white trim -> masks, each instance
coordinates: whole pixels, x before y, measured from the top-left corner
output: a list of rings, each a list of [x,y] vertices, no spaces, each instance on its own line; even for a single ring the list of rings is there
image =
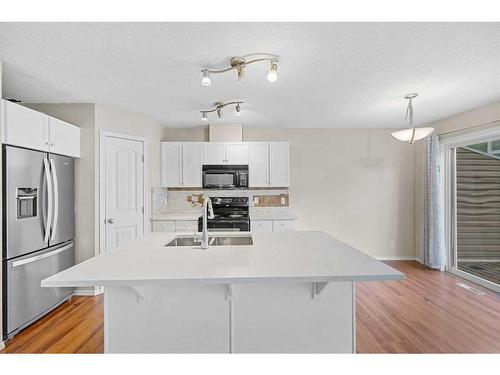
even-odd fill
[[[484,279],[468,273],[460,270],[454,267],[453,267],[448,271],[452,274],[460,277],[469,281],[473,282],[498,293],[500,293],[500,285],[494,283]]]
[[[352,324],[352,354],[356,354],[356,343],[357,345],[356,338],[356,284],[353,280],[351,283],[352,295],[352,320],[351,318]]]
[[[405,260],[408,261],[421,261],[415,256],[378,256],[380,257],[375,257],[375,259],[382,261]]]
[[[6,347],[5,346],[4,342],[0,340],[0,350],[2,350]]]
[[[72,294],[75,296],[96,296],[102,294],[102,291],[98,288],[100,287],[78,287],[74,290],[76,291]]]
[[[99,248],[95,250],[97,255],[105,252],[105,226],[104,222],[105,216],[105,158],[103,157],[105,154],[105,141],[107,137],[119,138],[129,140],[138,141],[143,143],[143,153],[144,157],[143,170],[143,205],[144,209],[143,218],[143,235],[148,232],[150,223],[148,219],[151,216],[150,211],[150,199],[147,199],[148,195],[149,173],[149,150],[148,139],[145,137],[136,136],[108,131],[104,130],[100,130],[99,159],[99,241]]]
[[[476,143],[487,142],[491,138],[500,137],[500,121],[496,121],[488,124],[488,128],[479,130],[469,129],[439,136],[440,143],[443,145],[455,147],[465,146]]]

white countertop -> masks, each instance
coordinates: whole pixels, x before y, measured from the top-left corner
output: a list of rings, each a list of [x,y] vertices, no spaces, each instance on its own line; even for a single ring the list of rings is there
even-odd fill
[[[173,211],[173,210],[163,214],[159,214],[151,217],[151,220],[154,221],[172,220],[181,221],[189,221],[193,220],[197,221],[200,216],[201,216],[202,212],[201,210],[199,211],[195,211],[191,212],[187,211]]]
[[[289,209],[280,209],[258,208],[251,208],[249,214],[251,220],[294,220],[298,217],[292,213]],[[153,216],[151,219],[153,221],[174,220],[179,221],[188,220],[186,221],[194,220],[198,220],[202,213],[201,211],[196,211],[192,212],[186,211],[173,211],[173,210],[166,213]]]
[[[289,231],[285,232],[272,232],[252,233],[254,245],[248,246],[213,246],[206,250],[189,247],[164,247],[177,233],[149,233],[144,239],[131,241],[128,245],[118,250],[92,258],[42,281],[42,286],[71,286],[142,285],[154,283],[181,282],[224,283],[291,281],[310,282],[379,280],[398,280],[404,277],[402,273],[323,232],[315,231]]]

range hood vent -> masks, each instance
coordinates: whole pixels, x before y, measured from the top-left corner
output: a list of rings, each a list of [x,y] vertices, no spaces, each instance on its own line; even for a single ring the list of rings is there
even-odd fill
[[[242,124],[226,124],[224,125],[209,125],[209,142],[242,142]]]

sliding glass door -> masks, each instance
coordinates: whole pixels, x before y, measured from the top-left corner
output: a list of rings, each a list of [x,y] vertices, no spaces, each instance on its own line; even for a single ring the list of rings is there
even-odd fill
[[[450,207],[451,271],[464,277],[500,292],[500,137],[468,143],[464,140],[448,147],[449,189]]]

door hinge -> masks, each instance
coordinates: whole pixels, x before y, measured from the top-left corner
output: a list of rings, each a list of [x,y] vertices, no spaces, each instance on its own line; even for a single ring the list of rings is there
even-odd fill
[[[144,164],[144,153],[142,156],[142,161]]]
[[[144,215],[144,207],[142,207],[142,212]]]

